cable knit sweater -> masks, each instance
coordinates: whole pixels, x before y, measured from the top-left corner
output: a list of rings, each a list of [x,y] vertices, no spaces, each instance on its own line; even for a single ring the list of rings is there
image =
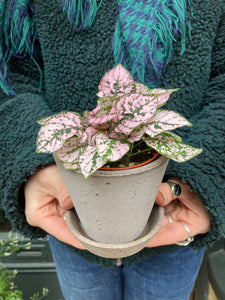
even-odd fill
[[[0,204],[14,228],[26,236],[33,238],[43,237],[47,234],[40,229],[29,226],[25,219],[23,186],[28,176],[34,173],[40,167],[53,162],[52,155],[36,154],[36,139],[39,128],[37,121],[54,113],[67,110],[80,112],[94,108],[97,99],[96,94],[99,81],[107,70],[113,67],[115,63],[112,48],[112,41],[118,15],[116,7],[116,1],[103,1],[101,6],[91,27],[84,31],[74,30],[67,17],[55,0],[41,1],[33,0],[37,35],[35,44],[36,64],[28,58],[20,59],[12,57],[8,63],[8,74],[13,88],[16,92],[16,96],[8,96],[1,90],[0,95],[0,122],[1,126],[0,147]],[[170,161],[165,175],[174,175],[180,177],[184,182],[188,182],[204,203],[211,216],[211,229],[207,234],[196,237],[190,247],[197,249],[210,246],[218,239],[225,236],[225,91],[225,0],[195,0],[192,4],[191,29],[191,36],[186,35],[186,48],[184,54],[180,56],[181,44],[178,39],[174,44],[173,56],[163,73],[159,87],[174,88],[181,88],[177,92],[172,94],[165,108],[177,111],[182,114],[193,123],[193,127],[176,130],[185,142],[197,147],[203,148],[203,152],[196,158],[181,164]],[[178,246],[173,245],[154,248],[145,248],[136,255],[123,259],[123,263],[127,264],[148,256],[174,249]],[[91,261],[98,262],[109,266],[115,264],[114,260],[100,258],[86,251],[74,249],[80,255]],[[42,69],[42,86],[40,90],[40,73],[37,67],[36,62]]]

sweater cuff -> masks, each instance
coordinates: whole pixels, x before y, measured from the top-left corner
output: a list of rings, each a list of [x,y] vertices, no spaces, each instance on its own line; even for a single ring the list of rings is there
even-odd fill
[[[36,151],[36,141],[38,132],[40,127],[37,122],[40,119],[51,115],[51,112],[41,96],[27,93],[11,98],[3,103],[0,107],[0,125],[1,123],[0,152],[1,170],[2,178],[0,182],[0,203],[1,207],[5,212],[6,217],[11,223],[13,230],[17,230],[25,236],[35,238],[45,236],[45,232],[38,228],[32,227],[27,223],[24,212],[24,198],[23,185],[29,175],[34,174],[38,168],[50,163],[54,163],[53,155],[37,154]]]

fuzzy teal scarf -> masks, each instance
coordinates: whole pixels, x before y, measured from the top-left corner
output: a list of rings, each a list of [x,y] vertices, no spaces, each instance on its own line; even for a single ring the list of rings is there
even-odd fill
[[[118,6],[118,17],[113,42],[115,64],[121,63],[131,72],[135,79],[152,87],[158,86],[162,77],[162,73],[172,57],[173,49],[173,44],[177,39],[181,37],[181,56],[185,50],[185,45],[186,27],[190,28],[188,21],[187,13],[186,0],[117,0]],[[14,95],[7,74],[7,62],[11,56],[23,57],[28,55],[36,62],[33,52],[34,44],[36,37],[36,29],[32,4],[32,0],[0,0],[0,87],[9,95]],[[63,11],[67,13],[69,20],[76,30],[84,30],[90,28],[94,21],[102,1],[109,1],[107,0],[60,0],[59,5]]]
[[[35,24],[33,11],[32,4],[30,0],[0,0],[0,65],[0,85],[7,95],[15,95],[15,93],[11,87],[9,79],[7,75],[7,63],[12,56],[22,58],[28,55],[36,62],[33,56],[33,52],[34,42],[36,38],[36,28]]]
[[[83,30],[83,29],[91,27],[92,24],[95,18],[98,8],[101,6],[102,0],[99,0],[97,4],[97,0],[61,0],[61,4],[60,5],[67,14],[68,16],[69,21],[79,30]]]
[[[116,63],[120,63],[131,72],[135,79],[152,87],[158,86],[159,82],[162,77],[162,73],[166,66],[171,61],[173,50],[173,44],[177,39],[181,37],[181,56],[185,50],[186,27],[187,21],[187,9],[185,0],[118,0],[119,14],[115,32],[114,43],[114,55]]]

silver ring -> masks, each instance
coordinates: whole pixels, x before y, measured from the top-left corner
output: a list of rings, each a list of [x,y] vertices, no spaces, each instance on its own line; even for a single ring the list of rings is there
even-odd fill
[[[168,213],[164,213],[164,215],[166,215],[168,217],[170,225],[172,222],[173,224],[173,219],[172,218]]]
[[[178,183],[170,181],[166,181],[166,182],[170,187],[172,193],[174,197],[176,197],[180,195],[181,193],[181,187]]]
[[[179,223],[184,226],[184,227],[188,233],[188,238],[186,240],[176,243],[176,245],[182,246],[186,246],[190,244],[194,239],[195,238],[191,236],[191,232],[189,228],[186,224],[182,222],[177,222]]]

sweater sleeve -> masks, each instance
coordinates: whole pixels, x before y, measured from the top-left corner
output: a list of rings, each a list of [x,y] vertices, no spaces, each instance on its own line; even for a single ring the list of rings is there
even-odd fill
[[[223,15],[219,28],[212,54],[211,78],[205,96],[205,106],[201,111],[190,120],[193,124],[185,141],[189,144],[202,148],[203,152],[195,158],[187,162],[181,164],[170,161],[166,174],[167,176],[178,176],[185,182],[189,183],[191,187],[198,195],[202,200],[211,217],[211,229],[207,234],[197,236],[191,245],[195,249],[210,246],[216,241],[225,236],[225,151],[225,62],[225,16]]]
[[[31,226],[26,221],[24,210],[24,198],[23,185],[29,175],[33,174],[39,168],[54,161],[51,155],[44,155],[36,154],[36,140],[39,127],[37,121],[52,114],[48,106],[45,101],[44,95],[39,92],[40,73],[35,64],[29,59],[25,59],[21,60],[14,58],[8,64],[8,71],[12,88],[16,91],[16,96],[9,97],[2,91],[0,91],[0,149],[0,206],[4,211],[7,218],[11,223],[13,230],[17,230],[24,235],[28,237],[42,237],[46,234],[42,230]]]

